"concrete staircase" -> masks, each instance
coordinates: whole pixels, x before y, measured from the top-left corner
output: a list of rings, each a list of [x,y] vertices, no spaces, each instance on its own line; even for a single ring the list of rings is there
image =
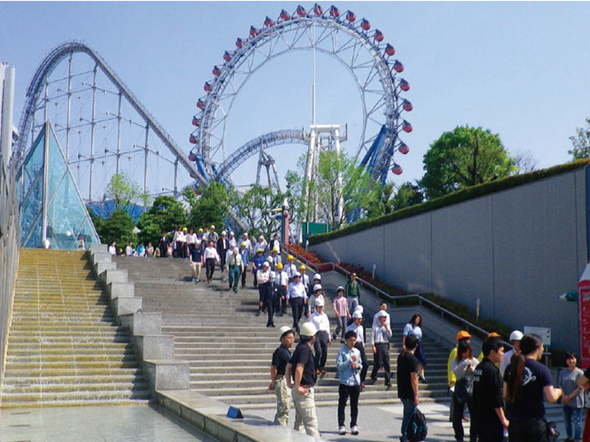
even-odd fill
[[[150,399],[150,392],[126,330],[115,325],[112,311],[100,285],[96,283],[84,253],[33,249],[21,249],[20,254],[19,270],[14,301],[13,316],[8,341],[7,362],[0,398],[2,407],[58,406],[141,403]]]
[[[268,391],[270,363],[274,349],[280,344],[276,334],[279,326],[292,324],[291,314],[275,318],[276,328],[266,328],[266,315],[257,317],[258,291],[252,288],[252,274],[248,273],[246,289],[240,289],[237,295],[229,291],[227,283],[220,280],[221,274],[218,267],[211,285],[190,283],[190,271],[188,261],[177,259],[152,259],[117,257],[112,260],[117,263],[117,269],[127,269],[129,282],[135,282],[135,294],[143,298],[142,311],[147,312],[161,312],[163,323],[162,332],[174,336],[175,358],[190,361],[190,389],[243,409],[272,408],[276,406],[276,396]],[[426,369],[427,384],[420,384],[422,402],[447,398],[446,367],[449,349],[442,348],[427,336],[423,342],[429,362]],[[384,386],[382,369],[374,386],[368,378],[367,386],[363,393],[363,404],[376,404],[399,403],[395,386],[396,360],[401,348],[403,324],[395,324],[390,356],[394,387],[388,390]],[[342,344],[337,340],[329,349],[327,372],[318,382],[316,390],[316,404],[320,406],[333,406],[337,404],[338,382],[335,364],[336,355]],[[336,287],[327,286],[329,301],[334,296]],[[329,317],[334,319],[334,313],[330,301],[326,309]],[[371,321],[367,316],[364,323],[370,327]],[[372,364],[372,354],[368,354],[369,360]],[[333,321],[332,330],[336,327]]]

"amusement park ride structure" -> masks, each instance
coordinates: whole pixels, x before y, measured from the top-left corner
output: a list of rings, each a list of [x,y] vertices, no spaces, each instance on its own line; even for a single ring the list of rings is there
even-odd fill
[[[40,64],[29,86],[19,128],[20,137],[12,158],[15,167],[20,168],[37,135],[48,120],[52,124],[80,192],[88,206],[104,202],[106,185],[113,174],[124,172],[137,182],[142,183],[144,192],[151,195],[170,194],[178,197],[184,185],[203,186],[214,180],[232,185],[232,173],[250,157],[258,156],[256,183],[260,184],[261,171],[264,166],[270,185],[272,168],[274,179],[278,182],[275,161],[266,150],[275,146],[296,143],[308,145],[307,180],[312,179],[319,150],[326,147],[340,149],[341,138],[339,125],[317,125],[315,119],[315,54],[319,53],[333,58],[346,68],[357,86],[363,115],[358,146],[348,152],[379,181],[385,182],[389,171],[399,175],[403,169],[393,159],[395,153],[407,154],[410,150],[398,135],[412,131],[412,125],[402,118],[402,113],[412,111],[413,105],[399,96],[410,89],[409,83],[397,76],[404,70],[403,64],[394,58],[395,48],[384,41],[383,32],[373,28],[367,18],[358,19],[352,11],[341,12],[333,5],[326,11],[317,3],[308,11],[301,5],[292,13],[282,10],[276,20],[266,17],[261,28],[251,27],[247,38],[237,38],[234,49],[223,53],[223,64],[212,68],[213,78],[204,84],[205,95],[197,100],[198,113],[191,119],[194,129],[189,138],[192,149],[187,156],[100,55],[84,43],[74,41],[65,43],[52,50]],[[312,121],[308,129],[285,129],[261,135],[236,149],[226,143],[226,133],[237,97],[252,76],[270,61],[289,51],[313,51],[313,96]],[[233,214],[236,228],[248,228],[242,220]],[[179,167],[184,168],[191,180],[179,173]],[[322,145],[323,134],[328,134],[327,141]]]

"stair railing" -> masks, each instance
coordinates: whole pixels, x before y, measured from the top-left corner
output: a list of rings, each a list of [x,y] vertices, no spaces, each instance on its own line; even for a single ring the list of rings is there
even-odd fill
[[[369,289],[379,296],[391,302],[395,308],[397,300],[408,299],[417,299],[420,306],[425,305],[439,314],[443,318],[447,317],[453,319],[464,326],[463,329],[467,331],[474,331],[483,336],[487,336],[489,332],[468,321],[431,301],[418,294],[401,295],[395,296],[388,293],[376,287],[367,281],[357,277],[357,279],[362,287]],[[322,271],[335,271],[342,274],[348,278],[351,273],[347,270],[336,263],[332,262],[321,262]],[[308,267],[319,273],[319,267],[294,251],[286,244],[281,246],[290,252],[289,253],[302,262]]]

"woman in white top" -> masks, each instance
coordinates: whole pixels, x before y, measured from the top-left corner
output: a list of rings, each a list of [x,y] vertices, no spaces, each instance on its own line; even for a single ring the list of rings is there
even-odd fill
[[[426,365],[427,361],[421,342],[422,336],[422,331],[421,327],[422,323],[422,319],[421,315],[417,313],[413,315],[411,319],[405,326],[403,332],[403,345],[405,350],[405,339],[407,335],[415,335],[418,339],[418,345],[415,350],[414,355],[418,360],[419,379],[423,382],[427,382],[424,375],[424,366]]]
[[[471,346],[464,341],[459,341],[457,349],[457,356],[452,362],[452,369],[456,379],[455,387],[452,398],[453,404],[451,417],[456,441],[464,441],[464,431],[462,423],[466,404],[471,415],[471,399],[472,383],[475,369],[479,362],[473,355]],[[477,442],[477,432],[473,424],[474,421],[472,417],[470,427],[470,441]]]
[[[314,345],[315,353],[315,358],[316,374],[326,374],[325,367],[327,359],[328,347],[332,342],[330,331],[330,321],[324,310],[324,303],[323,299],[316,299],[315,304],[315,312],[311,315],[310,320],[316,327],[317,331]]]

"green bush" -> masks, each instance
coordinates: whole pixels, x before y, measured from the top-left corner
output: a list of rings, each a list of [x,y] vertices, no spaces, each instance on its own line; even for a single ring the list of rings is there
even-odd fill
[[[434,199],[421,204],[408,207],[374,219],[360,221],[344,228],[329,233],[313,235],[309,238],[309,245],[314,245],[372,228],[395,221],[411,217],[487,195],[516,187],[575,170],[590,164],[590,159],[585,159],[521,175],[517,175],[504,179],[485,183],[455,192],[443,197]]]

